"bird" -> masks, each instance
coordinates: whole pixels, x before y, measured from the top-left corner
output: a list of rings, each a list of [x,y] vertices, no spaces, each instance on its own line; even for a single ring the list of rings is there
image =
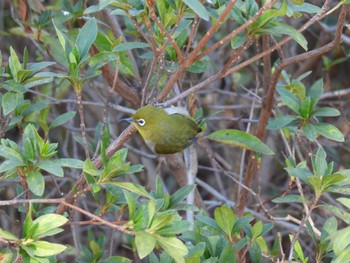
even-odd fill
[[[171,154],[180,152],[191,145],[197,140],[197,136],[202,130],[193,118],[192,119],[186,109],[179,107],[172,107],[164,108],[147,105],[137,110],[130,118],[122,119],[125,121],[132,123],[138,131],[148,147],[153,152],[159,154]]]

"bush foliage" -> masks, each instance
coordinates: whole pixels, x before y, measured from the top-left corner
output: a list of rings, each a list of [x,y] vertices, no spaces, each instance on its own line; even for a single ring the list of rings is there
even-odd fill
[[[151,262],[350,262],[350,198],[350,177],[348,144],[346,140],[349,136],[348,78],[349,28],[347,15],[349,1],[257,0],[220,0],[210,1],[188,0],[102,0],[98,1],[35,0],[31,1],[5,1],[1,3],[0,104],[0,207],[0,262]],[[204,129],[197,142],[181,153],[157,156],[149,151],[134,127],[120,121],[145,104],[167,107],[174,105],[186,108]]]

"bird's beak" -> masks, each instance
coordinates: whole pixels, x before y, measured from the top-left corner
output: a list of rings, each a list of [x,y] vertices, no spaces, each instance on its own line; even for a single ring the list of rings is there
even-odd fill
[[[120,121],[127,122],[131,123],[135,121],[131,118],[123,118],[125,119],[121,119]]]

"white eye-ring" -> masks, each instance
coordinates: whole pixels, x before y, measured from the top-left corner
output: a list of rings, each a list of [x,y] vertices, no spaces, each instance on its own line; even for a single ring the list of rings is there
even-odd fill
[[[143,119],[138,119],[137,122],[140,126],[144,126],[146,123],[147,122]]]

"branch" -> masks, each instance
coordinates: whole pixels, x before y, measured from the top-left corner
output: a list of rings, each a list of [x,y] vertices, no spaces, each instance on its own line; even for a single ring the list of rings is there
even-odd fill
[[[135,232],[127,230],[127,229],[122,226],[117,225],[106,220],[89,212],[84,210],[81,208],[66,202],[64,198],[58,198],[56,199],[40,199],[22,200],[24,199],[16,200],[12,200],[0,201],[0,206],[6,206],[22,204],[40,203],[43,204],[62,204],[87,216],[94,220],[98,221],[99,222],[104,225],[108,226],[112,228],[120,231],[127,234],[134,235],[135,235]]]

